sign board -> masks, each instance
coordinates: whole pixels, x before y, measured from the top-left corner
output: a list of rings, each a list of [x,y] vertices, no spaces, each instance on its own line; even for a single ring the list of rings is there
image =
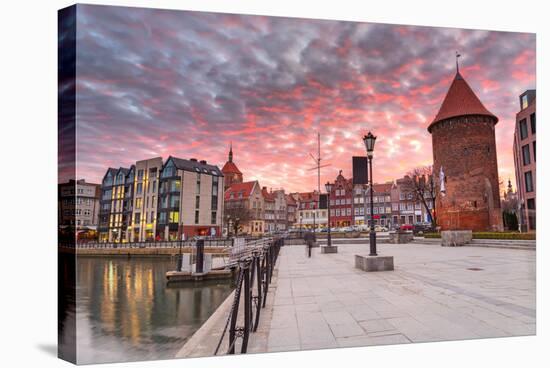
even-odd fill
[[[327,209],[328,207],[328,195],[326,194],[320,194],[319,199],[319,209]]]
[[[352,156],[353,176],[353,185],[360,184],[368,184],[368,177],[367,166],[368,162],[366,156]]]

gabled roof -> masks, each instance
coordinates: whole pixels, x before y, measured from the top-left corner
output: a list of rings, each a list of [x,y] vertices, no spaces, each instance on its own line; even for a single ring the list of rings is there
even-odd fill
[[[257,181],[252,181],[248,182],[240,183],[235,183],[230,186],[225,192],[224,197],[226,201],[231,200],[239,200],[248,198],[253,192],[256,185],[259,185]],[[239,193],[242,193],[242,197],[239,197]],[[233,194],[233,198],[231,198],[231,194]]]
[[[229,161],[227,161],[221,170],[223,174],[242,174],[241,172],[233,162]]]
[[[200,161],[193,159],[188,160],[170,156],[167,160],[163,167],[171,160],[178,169],[191,172],[200,172],[204,174],[219,176],[223,176],[222,172],[217,166],[208,164],[204,161]]]
[[[287,205],[296,205],[296,201],[292,195],[288,194],[287,195],[286,193],[285,198]]]
[[[374,187],[374,193],[388,193],[391,191],[393,184],[393,183],[376,184],[375,182]]]
[[[267,188],[265,187],[263,187],[261,192],[264,199],[268,201],[275,201],[275,195],[272,193],[268,192]]]
[[[485,107],[462,76],[457,72],[453,81],[436,116],[427,129],[430,133],[433,126],[440,121],[459,116],[478,115],[482,115],[492,117],[495,121],[495,125],[498,121],[498,118],[488,110]]]

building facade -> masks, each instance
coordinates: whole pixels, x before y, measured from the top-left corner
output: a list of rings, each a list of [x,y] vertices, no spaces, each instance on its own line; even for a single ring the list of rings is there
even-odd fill
[[[534,231],[536,228],[536,90],[529,90],[520,95],[520,110],[516,115],[516,120],[513,149],[517,192],[520,208],[519,224],[522,231]]]
[[[103,178],[101,186],[100,211],[99,214],[99,225],[98,229],[100,242],[115,242],[117,243],[130,241],[130,235],[128,230],[131,229],[132,221],[133,201],[133,197],[135,173],[135,166],[133,165],[129,168],[109,168]]]
[[[134,202],[132,210],[132,220],[130,238],[130,242],[152,241],[156,239],[156,229],[157,213],[158,197],[159,175],[163,165],[163,161],[161,157],[158,157],[150,159],[137,161],[135,167],[134,192]]]
[[[339,174],[336,178],[329,197],[330,203],[330,227],[344,227],[351,226],[354,221],[353,209],[354,195],[352,179],[346,179],[342,174],[342,170],[340,170]]]
[[[288,217],[287,200],[284,189],[278,189],[271,192],[271,194],[274,200],[274,231],[286,231],[288,228]]]
[[[461,229],[479,231],[501,231],[503,227],[501,208],[495,136],[495,127],[499,119],[486,109],[457,69],[457,72],[436,116],[427,129],[432,136],[434,172],[438,174],[443,172],[440,178],[444,185],[445,192],[436,203],[436,211],[438,223],[442,230],[456,230]]]
[[[83,179],[78,180],[70,180],[66,183],[59,184],[58,189],[59,207],[59,226],[69,226],[73,227],[77,230],[90,229],[96,229],[99,221],[100,197],[101,190],[99,184],[88,183]]]
[[[225,204],[224,211],[224,218],[229,228],[228,233],[233,234],[232,228],[236,223],[239,229],[236,233],[243,233],[253,235],[260,235],[265,232],[264,209],[264,197],[258,181],[249,181],[251,182],[236,183],[232,184],[224,193]]]
[[[159,180],[160,185],[159,189],[158,216],[156,228],[157,235],[155,240],[166,240],[187,239],[197,236],[222,236],[223,218],[224,178],[222,172],[217,166],[209,164],[203,160],[199,161],[193,158],[189,159],[182,159],[170,156],[166,161],[161,170]]]
[[[296,193],[291,194],[296,202],[297,205],[296,210],[296,221],[293,226],[296,228],[312,230],[315,228],[323,228],[327,226],[328,220],[328,210],[319,208],[319,194],[316,190],[312,192]]]

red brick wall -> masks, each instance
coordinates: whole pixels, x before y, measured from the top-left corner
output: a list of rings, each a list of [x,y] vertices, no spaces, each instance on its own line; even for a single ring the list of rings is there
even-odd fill
[[[438,218],[438,222],[442,229],[470,229],[478,231],[493,230],[502,230],[502,218],[500,214],[500,197],[498,178],[498,172],[494,125],[492,118],[483,116],[465,116],[442,121],[432,127],[432,140],[434,164],[434,170],[438,176],[442,165],[446,178],[446,195],[436,202],[436,211]]]

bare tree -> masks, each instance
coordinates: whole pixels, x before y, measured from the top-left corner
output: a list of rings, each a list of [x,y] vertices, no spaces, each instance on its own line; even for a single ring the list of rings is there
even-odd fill
[[[428,203],[431,203],[431,207],[435,210],[435,206],[438,184],[437,179],[433,172],[433,166],[416,167],[407,173],[402,182],[404,192],[413,194],[415,200],[420,201],[426,211],[426,212],[430,214],[431,221],[434,228],[437,226],[436,215],[435,211],[432,212]]]
[[[239,233],[240,230],[242,230],[242,224],[246,224],[252,219],[252,215],[250,210],[245,206],[244,202],[233,202],[235,203],[227,202],[225,203],[224,214],[225,220],[232,224],[233,232],[235,235]]]

